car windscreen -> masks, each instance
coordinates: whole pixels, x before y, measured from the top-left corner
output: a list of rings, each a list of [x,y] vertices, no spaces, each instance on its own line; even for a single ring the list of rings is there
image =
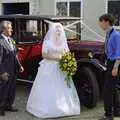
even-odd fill
[[[79,21],[80,20],[72,20],[66,21],[68,20],[61,20],[63,21],[58,21],[63,25],[65,32],[66,36],[68,40],[80,40],[81,36],[81,25]]]

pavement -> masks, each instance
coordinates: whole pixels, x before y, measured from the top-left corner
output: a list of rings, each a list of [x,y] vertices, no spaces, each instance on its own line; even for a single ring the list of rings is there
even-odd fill
[[[18,82],[17,87],[16,100],[14,106],[15,108],[19,108],[19,112],[15,113],[11,113],[7,112],[5,117],[0,117],[0,120],[42,120],[40,119],[39,119],[27,113],[25,109],[27,101],[29,95],[30,87],[32,87],[28,84],[24,83],[25,84],[19,84]],[[84,107],[81,108],[81,114],[78,116],[74,116],[70,117],[58,118],[54,120],[69,120],[67,119],[72,120],[98,120],[102,115],[103,117],[103,103],[101,102],[100,101],[96,108],[92,109],[88,109]],[[120,120],[120,118],[115,118],[115,120]],[[53,120],[55,119],[51,119],[49,120]]]

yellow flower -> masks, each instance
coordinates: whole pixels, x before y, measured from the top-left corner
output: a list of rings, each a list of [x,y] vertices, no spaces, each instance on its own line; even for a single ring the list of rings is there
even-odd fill
[[[77,62],[73,53],[69,52],[66,52],[62,57],[62,59],[60,61],[59,66],[60,64],[60,68],[66,75],[66,79],[68,82],[73,79],[72,78],[72,77],[75,73],[77,69]]]

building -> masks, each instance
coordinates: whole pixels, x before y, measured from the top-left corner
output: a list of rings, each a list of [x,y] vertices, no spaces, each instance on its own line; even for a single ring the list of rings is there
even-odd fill
[[[98,23],[98,17],[102,14],[108,11],[109,12],[114,14],[117,19],[116,24],[117,25],[119,25],[120,23],[119,14],[120,16],[119,8],[120,4],[120,0],[0,0],[0,14],[21,14],[40,15],[50,15],[69,16],[74,16],[81,17],[82,21],[90,28],[88,28],[83,25],[81,27],[81,39],[85,39],[98,40],[102,38],[98,37],[100,36],[95,34],[101,34],[99,35],[104,36],[103,32],[100,29]],[[92,33],[93,31],[98,33]]]
[[[98,25],[98,18],[101,14],[105,13],[109,13],[113,14],[113,15],[115,19],[115,25],[120,31],[120,9],[119,11],[120,5],[120,0],[82,0],[84,1],[83,4],[83,9],[82,7],[83,11],[82,9],[83,13],[83,17],[82,18],[83,22],[87,24],[91,29],[104,37],[104,34],[100,29]],[[97,40],[101,39],[100,38],[99,36],[92,33],[92,35],[90,31],[83,26],[82,29],[82,39],[91,39],[89,38],[93,39],[95,38]]]
[[[44,14],[48,13],[46,14],[53,14],[55,13],[54,9],[53,9],[55,5],[53,4],[55,4],[54,0],[0,0],[0,14],[26,14],[37,15],[41,13]],[[47,8],[46,6],[47,4]]]

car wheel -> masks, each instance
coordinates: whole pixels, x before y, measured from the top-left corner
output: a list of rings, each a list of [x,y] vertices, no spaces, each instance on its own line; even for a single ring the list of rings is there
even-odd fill
[[[80,99],[81,103],[85,105],[86,107],[91,108],[95,107],[99,99],[99,88],[95,75],[90,68],[86,67],[81,67],[83,68],[80,68],[78,72],[77,71],[75,77],[74,75],[74,80],[77,91]]]

